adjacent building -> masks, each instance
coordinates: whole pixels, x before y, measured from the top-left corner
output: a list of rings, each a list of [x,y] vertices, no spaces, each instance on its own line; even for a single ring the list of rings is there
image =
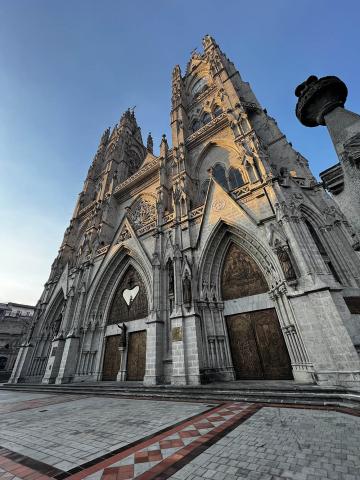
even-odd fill
[[[10,303],[0,303],[0,381],[8,380],[11,374],[23,338],[32,321],[35,307],[27,305],[8,302]]]
[[[136,380],[148,385],[163,383],[182,385],[232,379],[293,379],[299,383],[352,386],[360,386],[360,365],[356,347],[360,342],[359,315],[350,307],[360,299],[360,258],[353,245],[353,227],[330,196],[312,174],[307,160],[291,146],[275,121],[260,105],[248,82],[243,80],[233,64],[209,35],[203,39],[204,52],[192,54],[184,74],[177,65],[172,74],[171,142],[162,137],[159,156],[154,154],[151,135],[145,145],[133,111],[125,112],[115,127],[104,132],[41,298],[31,327],[18,355],[10,382],[63,383],[77,381]]]

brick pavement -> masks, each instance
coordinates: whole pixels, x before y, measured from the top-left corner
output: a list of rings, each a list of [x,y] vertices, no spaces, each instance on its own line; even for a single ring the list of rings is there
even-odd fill
[[[360,480],[360,418],[341,413],[306,409],[276,408],[264,407],[244,423],[231,432],[172,476],[172,480],[201,480],[205,479],[222,480],[278,480],[282,479],[305,480]]]
[[[241,402],[229,402],[219,405],[213,404],[100,397],[48,396],[16,392],[13,403],[10,397],[5,401],[0,389],[0,403],[4,412],[0,417],[0,480],[61,480],[67,478],[73,480],[124,480],[136,478],[143,480],[172,478],[176,480],[229,479],[277,480],[281,479],[304,480],[354,480],[360,478],[359,428],[360,418],[343,413],[307,408],[278,408]]]
[[[0,424],[0,446],[17,453],[24,455],[55,467],[61,470],[68,470],[141,439],[145,436],[154,434],[161,430],[196,414],[203,412],[209,408],[206,404],[137,400],[102,397],[82,397],[82,398],[55,404],[34,408],[34,399],[29,400],[29,409],[25,410],[22,402],[22,410],[1,415]]]

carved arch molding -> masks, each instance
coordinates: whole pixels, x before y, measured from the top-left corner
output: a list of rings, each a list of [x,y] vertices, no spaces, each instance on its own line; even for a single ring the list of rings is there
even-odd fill
[[[148,300],[145,286],[141,277],[134,267],[131,264],[126,271],[116,290],[110,309],[107,323],[108,325],[117,324],[133,320],[144,318],[148,315]]]

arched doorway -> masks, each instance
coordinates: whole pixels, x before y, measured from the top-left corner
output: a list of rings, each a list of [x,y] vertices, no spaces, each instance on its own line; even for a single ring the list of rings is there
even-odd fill
[[[146,356],[146,335],[145,322],[141,322],[148,316],[148,300],[145,286],[141,277],[135,268],[131,264],[125,272],[115,292],[109,311],[107,323],[107,331],[111,331],[111,326],[120,326],[122,334],[110,334],[106,336],[103,366],[103,380],[117,380],[120,368],[124,369],[126,380],[142,381],[145,374]]]
[[[66,304],[62,289],[56,297],[46,315],[40,330],[38,332],[39,336],[35,335],[32,339],[36,342],[29,370],[28,375],[32,377],[38,377],[43,379],[45,374],[51,372],[51,366],[49,371],[46,370],[50,358],[55,357],[56,347],[52,348],[52,342],[56,336],[60,333],[60,329]]]
[[[250,302],[237,302],[237,305],[247,305],[245,311],[241,312],[241,306],[237,308],[240,312],[225,317],[231,353],[236,376],[237,379],[292,379],[290,360],[278,320],[275,308],[261,308],[257,309],[256,305],[261,303],[257,301],[261,295],[268,291],[268,285],[260,269],[254,260],[242,249],[236,243],[231,243],[228,249],[224,260],[221,278],[221,290],[223,302],[229,301],[251,296]]]

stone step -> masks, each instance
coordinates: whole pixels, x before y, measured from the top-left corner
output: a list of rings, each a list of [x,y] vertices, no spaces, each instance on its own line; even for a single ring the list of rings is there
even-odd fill
[[[48,393],[84,395],[103,395],[117,397],[153,398],[161,400],[214,401],[241,401],[282,404],[295,404],[352,408],[360,411],[360,393],[343,390],[321,388],[313,389],[266,389],[236,388],[228,389],[224,388],[192,387],[152,386],[154,387],[136,386],[88,384],[49,385],[35,384],[4,384],[0,389],[6,390],[27,391],[42,393]]]

